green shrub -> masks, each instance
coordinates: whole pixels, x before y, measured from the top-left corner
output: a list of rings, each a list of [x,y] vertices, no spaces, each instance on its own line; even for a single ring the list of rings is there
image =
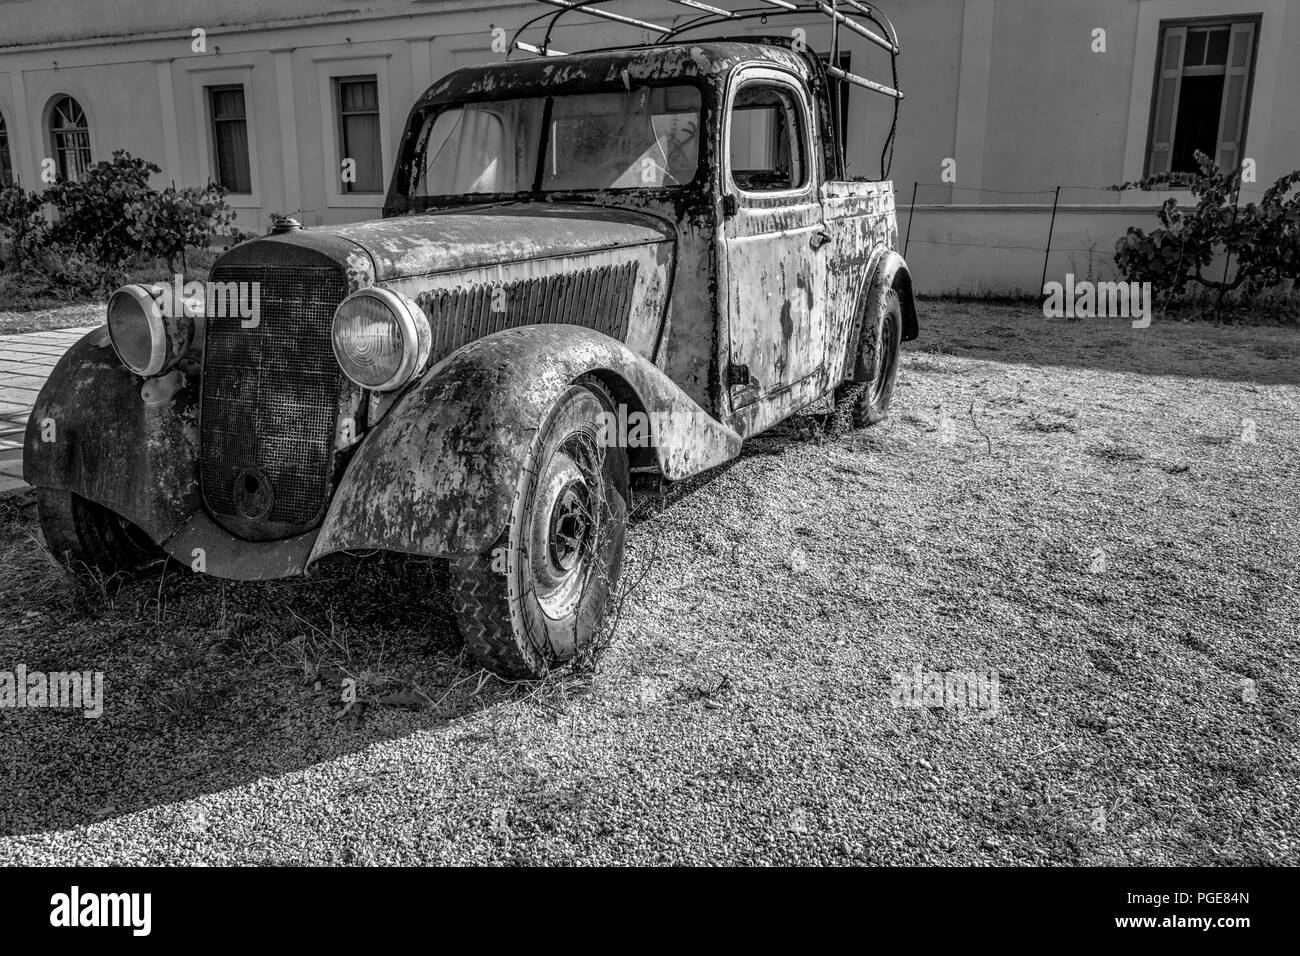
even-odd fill
[[[21,263],[47,238],[48,226],[41,212],[42,200],[38,194],[25,192],[18,184],[0,189],[0,261],[6,268],[12,263]]]
[[[151,204],[158,194],[149,184],[150,175],[161,172],[160,166],[132,157],[126,150],[116,150],[111,161],[92,164],[79,181],[61,180],[48,187],[43,196],[44,201],[53,207],[57,215],[50,232],[51,241],[61,245],[90,250],[120,261],[147,249],[132,232],[132,210]]]
[[[116,150],[111,161],[93,164],[79,182],[61,181],[49,187],[42,197],[57,213],[49,237],[55,244],[93,252],[117,264],[141,255],[161,256],[171,265],[187,246],[206,247],[210,235],[229,229],[236,216],[225,201],[223,188],[212,183],[204,187],[168,187],[160,192],[149,186],[150,177],[162,171],[156,164],[134,157],[126,150]]]
[[[227,249],[239,244],[258,237],[259,233],[245,231],[231,224],[227,233]]]
[[[223,188],[210,183],[206,188],[186,187],[179,190],[169,187],[147,199],[128,204],[129,230],[132,240],[141,249],[166,259],[170,271],[177,256],[183,256],[186,245],[206,249],[210,235],[231,229],[235,214],[225,202]]]
[[[156,165],[118,149],[110,161],[93,164],[79,182],[59,181],[38,195],[13,186],[0,190],[0,296],[6,303],[75,301],[96,297],[122,282],[126,275],[142,268],[153,272],[159,258],[166,261],[168,275],[175,273],[175,258],[185,256],[186,247],[206,249],[210,235],[233,230],[234,215],[220,186],[167,188],[159,192],[148,184],[151,176],[161,171]],[[47,205],[53,214],[51,223],[42,211]]]
[[[1293,191],[1300,178],[1300,169],[1281,177],[1267,190],[1259,203],[1238,204],[1242,170],[1224,171],[1217,168],[1210,157],[1198,151],[1199,174],[1165,174],[1112,187],[1116,189],[1189,188],[1198,201],[1193,209],[1183,209],[1172,196],[1164,202],[1157,214],[1160,226],[1150,232],[1132,226],[1116,243],[1115,262],[1127,281],[1151,282],[1154,291],[1180,296],[1194,286],[1217,293],[1220,306],[1226,294],[1238,292],[1249,298],[1300,279],[1300,192]],[[1234,268],[1229,275],[1208,276],[1204,273],[1216,256],[1227,253]]]

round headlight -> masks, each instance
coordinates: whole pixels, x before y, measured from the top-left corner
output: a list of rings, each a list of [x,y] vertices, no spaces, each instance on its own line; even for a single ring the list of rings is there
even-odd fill
[[[120,360],[132,371],[144,377],[154,377],[169,371],[187,358],[196,346],[201,349],[204,307],[201,296],[187,298],[174,288],[165,284],[147,286],[132,284],[116,290],[108,300],[108,328],[111,342]]]
[[[430,354],[432,336],[428,319],[416,303],[404,295],[385,289],[372,287],[352,293],[339,306],[334,316],[332,328],[332,345],[339,365],[350,380],[364,388],[379,391],[391,391],[403,387],[423,368]]]
[[[143,376],[154,376],[163,371],[168,359],[168,337],[162,313],[153,290],[140,285],[128,285],[117,290],[109,297],[107,322],[111,342],[119,358],[131,371]]]

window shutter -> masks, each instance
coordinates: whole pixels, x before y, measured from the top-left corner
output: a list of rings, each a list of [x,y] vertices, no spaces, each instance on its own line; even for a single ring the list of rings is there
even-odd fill
[[[1245,126],[1247,93],[1253,55],[1255,23],[1234,23],[1231,29],[1228,59],[1216,158],[1221,170],[1234,170],[1244,161],[1241,152],[1243,145],[1242,138]]]
[[[1168,172],[1170,168],[1180,87],[1181,72],[1186,43],[1187,27],[1171,27],[1164,31],[1160,67],[1157,80],[1156,100],[1150,150],[1148,154],[1147,175],[1155,175]]]

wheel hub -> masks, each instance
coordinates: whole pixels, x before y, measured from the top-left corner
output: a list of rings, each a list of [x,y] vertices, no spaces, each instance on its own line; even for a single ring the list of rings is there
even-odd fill
[[[590,576],[601,526],[598,486],[593,483],[593,457],[596,451],[584,437],[576,436],[563,444],[543,465],[539,477],[527,539],[526,551],[533,595],[546,615],[555,620],[565,617],[576,607]]]
[[[872,378],[869,386],[873,402],[879,402],[887,387],[896,357],[893,346],[896,323],[900,322],[898,317],[892,309],[886,315],[881,325],[880,339],[876,346],[875,355],[873,359]]]
[[[566,485],[557,497],[550,520],[549,547],[551,561],[562,571],[567,573],[575,567],[581,558],[591,527],[588,490],[583,482],[576,480]]]

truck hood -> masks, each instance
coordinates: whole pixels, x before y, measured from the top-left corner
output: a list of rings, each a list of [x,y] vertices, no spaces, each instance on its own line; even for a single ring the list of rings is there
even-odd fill
[[[374,282],[471,270],[498,265],[578,255],[672,241],[674,233],[670,225],[656,217],[624,209],[590,205],[533,202],[482,207],[465,207],[334,227],[328,231],[363,248],[373,261]],[[291,234],[310,245],[314,231]]]
[[[330,317],[344,295],[376,284],[410,297],[427,314],[433,333],[430,362],[435,364],[475,339],[502,329],[530,324],[571,324],[595,329],[623,343],[643,358],[656,355],[664,325],[676,256],[675,232],[663,219],[636,211],[589,204],[519,203],[466,207],[317,229],[300,229],[239,244],[223,255],[210,272],[215,281],[268,282],[265,309],[288,310],[308,331],[325,336],[323,354],[333,363],[328,344]],[[326,290],[328,273],[342,271],[339,289],[310,304],[311,318],[302,315],[301,293],[286,293],[284,283],[298,282],[313,290]]]

